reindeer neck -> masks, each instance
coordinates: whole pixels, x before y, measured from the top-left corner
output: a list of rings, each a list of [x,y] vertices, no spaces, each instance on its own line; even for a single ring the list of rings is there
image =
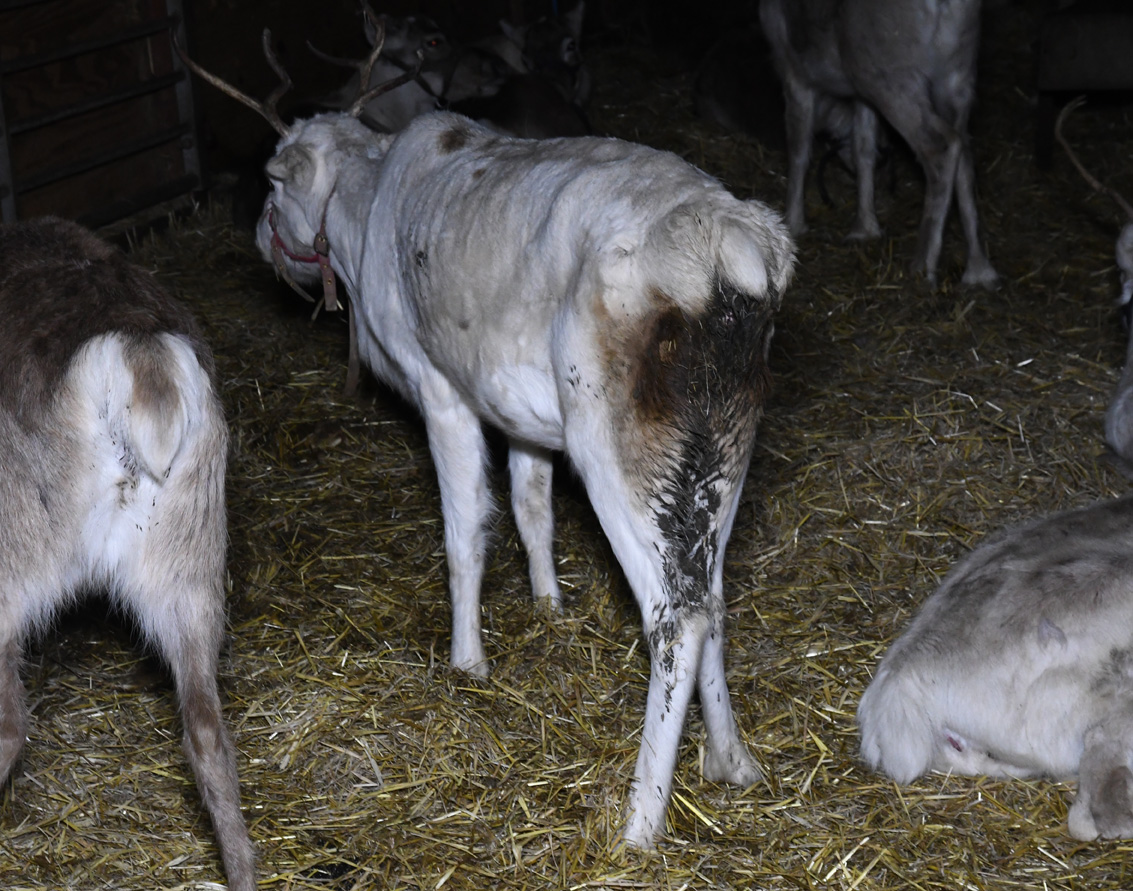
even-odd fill
[[[357,173],[356,168],[364,159],[350,156],[347,163],[339,165],[338,174],[325,208],[322,224],[329,246],[331,264],[352,298],[358,294],[359,268],[366,235],[366,227],[370,203],[359,199],[364,193],[356,187]]]

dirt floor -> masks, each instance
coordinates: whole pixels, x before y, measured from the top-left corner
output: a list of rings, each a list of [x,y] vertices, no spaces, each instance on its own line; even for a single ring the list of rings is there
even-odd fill
[[[655,854],[626,853],[613,847],[637,753],[649,666],[637,608],[583,493],[564,468],[556,480],[557,559],[567,601],[563,615],[549,618],[535,610],[513,521],[501,508],[482,603],[492,677],[480,681],[447,669],[450,624],[439,497],[422,425],[411,410],[371,380],[358,398],[343,397],[348,329],[338,316],[309,321],[309,308],[277,281],[221,199],[134,243],[134,257],[198,310],[215,349],[230,426],[230,630],[220,678],[240,759],[245,807],[265,889],[911,889],[1120,889],[1133,883],[1128,842],[1075,843],[1064,829],[1074,784],[932,776],[901,788],[860,764],[854,710],[879,658],[954,561],[989,533],[1026,518],[1123,494],[1129,486],[1106,460],[1101,423],[1125,353],[1112,248],[1122,219],[1112,202],[1090,191],[1060,153],[1046,172],[1034,164],[1034,44],[1040,4],[994,4],[987,16],[972,137],[985,242],[1004,283],[994,293],[960,287],[964,245],[954,221],[946,235],[939,286],[908,277],[923,182],[911,156],[895,154],[895,186],[878,194],[885,239],[857,246],[842,242],[853,216],[851,176],[832,166],[827,176],[833,207],[808,192],[811,231],[799,240],[799,269],[779,315],[771,359],[775,380],[727,557],[728,673],[739,725],[768,779],[746,790],[723,787],[700,778],[700,709],[693,707],[680,755],[667,830]],[[137,649],[127,626],[98,606],[68,616],[29,650],[26,677],[33,716],[27,752],[0,798],[0,888],[207,889],[224,880],[212,835],[182,754],[170,683],[159,665]],[[639,41],[606,40],[589,54],[597,76],[590,114],[600,131],[669,149],[724,180],[737,194],[782,206],[786,158],[693,117],[688,62]],[[1133,107],[1120,98],[1094,102],[1072,117],[1067,133],[1093,174],[1133,198]]]

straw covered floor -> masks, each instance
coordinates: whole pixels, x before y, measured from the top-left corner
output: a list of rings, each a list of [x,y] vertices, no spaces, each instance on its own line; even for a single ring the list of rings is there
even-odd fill
[[[556,478],[556,556],[567,602],[562,616],[544,616],[532,604],[524,556],[507,505],[501,451],[494,479],[500,506],[482,601],[491,677],[481,681],[448,669],[450,624],[439,495],[422,425],[413,412],[371,380],[356,399],[343,397],[348,328],[340,317],[318,317],[277,280],[219,199],[133,243],[133,256],[196,308],[214,347],[230,426],[230,630],[220,675],[227,716],[239,750],[244,802],[265,889],[840,889],[1118,889],[1133,885],[1129,843],[1075,843],[1064,830],[1073,783],[930,777],[901,789],[858,761],[854,709],[881,655],[953,562],[990,532],[1030,517],[1125,493],[1128,484],[1104,458],[1102,417],[1124,356],[1113,249],[1121,218],[1110,200],[1091,193],[1060,153],[1047,173],[1034,164],[1033,6],[996,4],[987,14],[973,133],[982,226],[1003,286],[993,293],[959,287],[964,248],[956,220],[950,221],[937,288],[907,275],[924,188],[912,157],[896,152],[894,190],[879,175],[879,215],[887,237],[861,246],[842,241],[852,222],[853,179],[832,163],[826,176],[834,207],[807,191],[811,231],[799,240],[799,267],[778,319],[771,359],[775,380],[727,557],[728,673],[739,725],[768,779],[744,791],[702,781],[698,765],[703,728],[694,703],[681,751],[666,835],[651,855],[613,850],[638,746],[649,666],[633,598],[580,488],[563,464]],[[161,665],[138,647],[130,629],[96,601],[28,648],[26,674],[32,717],[29,746],[0,798],[0,888],[209,889],[224,881],[212,833],[183,756],[170,682]],[[596,93],[590,114],[600,131],[669,149],[722,179],[739,195],[783,206],[786,157],[694,118],[686,64],[636,43],[592,48]],[[1131,106],[1101,101],[1076,112],[1066,131],[1093,174],[1133,198]]]

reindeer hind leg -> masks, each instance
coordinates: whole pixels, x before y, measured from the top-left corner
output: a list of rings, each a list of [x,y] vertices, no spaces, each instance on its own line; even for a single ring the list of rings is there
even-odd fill
[[[224,722],[217,682],[219,647],[224,624],[223,592],[218,579],[213,581],[170,586],[168,591],[159,593],[152,585],[144,589],[124,587],[120,597],[135,615],[139,624],[170,667],[175,682],[184,730],[183,746],[214,829],[232,891],[253,891],[255,884],[255,856],[241,810],[236,751]],[[170,571],[168,578],[177,577]]]
[[[19,672],[21,658],[20,643],[16,628],[2,624],[4,619],[0,618],[0,635],[4,638],[0,646],[0,785],[8,778],[25,745],[28,728],[28,721],[25,691]],[[0,593],[0,603],[4,602],[5,595]]]

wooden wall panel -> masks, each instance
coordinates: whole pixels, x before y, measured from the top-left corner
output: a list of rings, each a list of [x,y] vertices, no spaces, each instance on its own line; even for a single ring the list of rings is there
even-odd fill
[[[173,0],[0,0],[0,207],[6,220],[53,213],[97,225],[168,196],[203,186],[190,86],[171,50],[169,33],[180,24],[181,2]]]

